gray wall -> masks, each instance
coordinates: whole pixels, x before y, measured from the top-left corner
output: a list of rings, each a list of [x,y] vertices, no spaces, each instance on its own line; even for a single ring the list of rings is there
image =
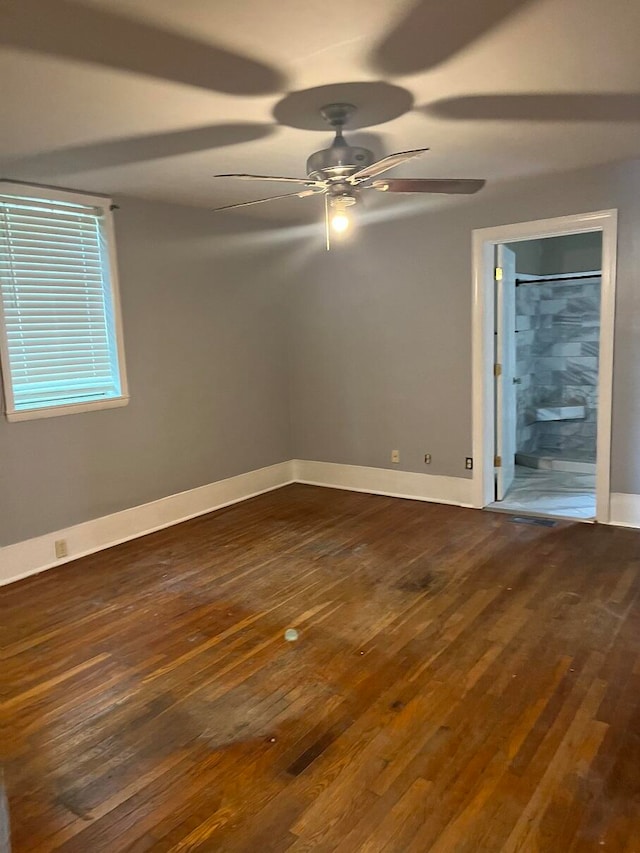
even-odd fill
[[[588,272],[601,269],[601,248],[602,240],[600,232],[590,233],[569,235],[536,240],[516,242],[508,245],[516,253],[516,265],[519,273],[538,275],[553,275],[572,272]]]
[[[0,418],[0,543],[4,545],[293,457],[391,468],[390,449],[401,449],[401,469],[465,477],[464,457],[471,454],[471,232],[473,228],[613,207],[619,208],[619,267],[615,354],[612,490],[640,494],[640,285],[640,162],[489,186],[479,197],[456,200],[451,208],[364,225],[351,243],[327,255],[315,231],[286,245],[286,232],[266,233],[241,218],[215,219],[207,211],[123,199],[117,218],[118,250],[131,403],[125,408],[10,424]],[[424,452],[433,454],[433,465],[424,468]]]
[[[471,454],[471,230],[477,228],[610,208],[619,208],[619,249],[613,420],[612,491],[640,494],[640,284],[640,161],[490,185],[476,197],[456,200],[451,207],[362,227],[354,240],[333,253],[310,252],[292,290],[290,333],[291,361],[291,413],[295,457],[392,468],[389,458],[392,447],[401,449],[400,469],[465,477],[464,457]],[[433,454],[433,464],[424,467],[424,452]]]
[[[126,351],[131,400],[128,407],[10,424],[0,417],[0,544],[4,545],[290,458],[287,378],[281,253],[247,226],[241,235],[224,233],[231,225],[206,211],[123,199],[116,215],[117,241]],[[234,219],[233,228],[237,233],[240,220]]]

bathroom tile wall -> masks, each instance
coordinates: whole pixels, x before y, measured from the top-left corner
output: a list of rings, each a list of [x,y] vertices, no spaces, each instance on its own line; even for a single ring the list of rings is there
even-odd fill
[[[517,375],[520,381],[518,389],[517,448],[522,452],[595,460],[596,432],[600,295],[600,279],[588,280],[519,285],[516,292],[517,329],[516,340]],[[535,408],[560,405],[585,405],[585,419],[536,422]]]
[[[516,376],[520,384],[517,387],[517,450],[521,452],[533,452],[536,448],[536,434],[533,414],[534,406],[536,367],[536,359],[534,353],[535,339],[538,331],[540,315],[539,310],[540,296],[537,285],[521,285],[516,288]]]

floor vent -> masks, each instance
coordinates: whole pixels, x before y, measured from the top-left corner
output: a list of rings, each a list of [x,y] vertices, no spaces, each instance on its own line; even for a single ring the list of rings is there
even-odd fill
[[[557,523],[555,520],[546,518],[534,517],[527,517],[513,516],[508,519],[514,523],[534,525],[548,527],[554,527]]]

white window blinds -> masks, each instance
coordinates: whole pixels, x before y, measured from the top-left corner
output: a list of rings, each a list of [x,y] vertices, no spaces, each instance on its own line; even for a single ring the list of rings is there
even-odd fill
[[[43,199],[3,195],[0,184],[0,272],[3,337],[3,374],[8,414],[117,398],[122,394],[108,248],[103,223],[104,212],[100,207]]]

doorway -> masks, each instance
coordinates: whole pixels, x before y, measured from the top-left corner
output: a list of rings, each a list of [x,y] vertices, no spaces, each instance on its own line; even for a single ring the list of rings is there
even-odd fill
[[[591,520],[596,516],[595,478],[597,451],[597,400],[602,248],[601,231],[496,245],[496,355],[495,359],[496,493],[490,508]]]
[[[615,210],[474,231],[474,394],[474,505],[521,514],[544,515],[588,521],[608,521],[614,288],[615,279],[616,214]]]

